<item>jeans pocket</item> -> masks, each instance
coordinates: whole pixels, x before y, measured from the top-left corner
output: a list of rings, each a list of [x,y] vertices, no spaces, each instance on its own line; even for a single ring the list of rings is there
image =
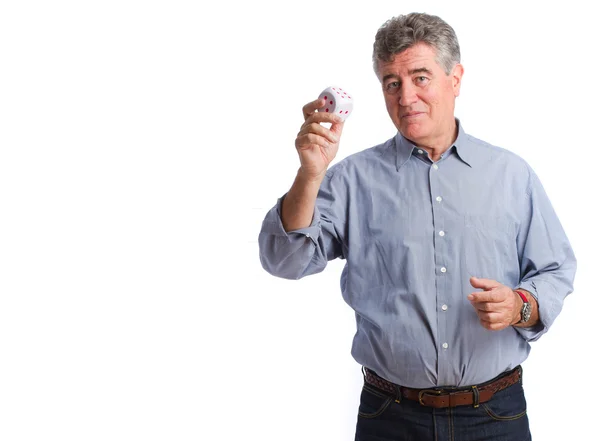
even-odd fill
[[[371,387],[364,385],[361,394],[358,416],[365,418],[375,418],[381,415],[389,407],[393,400],[391,396],[385,394]]]
[[[519,419],[525,416],[527,412],[527,407],[522,384],[519,382],[505,389],[494,394],[491,400],[481,405],[481,408],[486,412],[488,416],[497,421],[511,421]]]

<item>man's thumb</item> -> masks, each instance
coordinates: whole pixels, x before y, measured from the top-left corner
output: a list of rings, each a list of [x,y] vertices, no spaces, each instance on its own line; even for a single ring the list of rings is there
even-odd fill
[[[486,290],[490,290],[498,286],[499,284],[497,281],[489,279],[479,278],[473,276],[469,279],[471,284],[474,288],[478,288]]]

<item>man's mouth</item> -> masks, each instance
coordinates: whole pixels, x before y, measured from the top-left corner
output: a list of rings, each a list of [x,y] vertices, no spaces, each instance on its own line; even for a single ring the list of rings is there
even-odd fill
[[[406,118],[408,119],[416,117],[420,115],[424,114],[424,112],[408,112],[403,114],[402,114],[401,118]]]

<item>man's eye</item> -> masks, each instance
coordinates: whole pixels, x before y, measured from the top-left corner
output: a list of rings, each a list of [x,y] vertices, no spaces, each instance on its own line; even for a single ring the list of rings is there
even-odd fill
[[[397,82],[392,82],[388,83],[387,87],[387,90],[393,90],[399,87],[399,82],[395,81]]]
[[[416,78],[417,82],[420,83],[424,83],[428,81],[428,78],[424,76],[420,76]]]

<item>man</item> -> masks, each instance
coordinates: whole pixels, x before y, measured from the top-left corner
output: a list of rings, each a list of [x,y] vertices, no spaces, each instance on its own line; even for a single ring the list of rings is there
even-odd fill
[[[291,189],[265,217],[259,239],[261,265],[274,276],[295,279],[324,270],[328,260],[340,257],[347,261],[340,280],[344,300],[356,311],[357,327],[351,354],[364,368],[365,383],[361,395],[356,434],[356,440],[531,440],[523,390],[520,364],[527,358],[531,343],[547,332],[572,289],[576,262],[567,238],[537,176],[523,159],[512,153],[469,136],[454,115],[455,98],[459,95],[463,70],[455,31],[439,17],[415,13],[390,19],[377,31],[373,55],[374,68],[382,86],[387,110],[399,134],[384,143],[345,158],[328,169],[338,150],[343,124],[335,115],[317,111],[325,102],[316,100],[303,107],[305,120],[295,144],[301,164]],[[329,130],[320,123],[331,123]]]

